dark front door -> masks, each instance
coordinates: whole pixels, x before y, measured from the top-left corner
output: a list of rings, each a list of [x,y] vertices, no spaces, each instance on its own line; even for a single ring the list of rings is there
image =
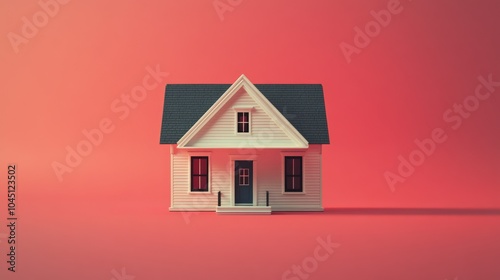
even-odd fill
[[[253,161],[235,161],[235,204],[253,204]]]

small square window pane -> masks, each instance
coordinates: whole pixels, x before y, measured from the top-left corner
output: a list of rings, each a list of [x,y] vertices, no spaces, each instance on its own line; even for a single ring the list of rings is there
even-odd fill
[[[199,179],[200,184],[199,187],[200,190],[204,190],[204,191],[208,190],[208,187],[207,176],[200,176]]]
[[[293,191],[293,177],[288,176],[285,178],[285,182],[286,190],[291,191]]]
[[[296,175],[300,175],[301,173],[301,159],[299,158],[295,158],[294,157],[292,166],[293,170],[293,174]]]
[[[293,182],[294,190],[298,191],[302,191],[302,177],[293,177]]]
[[[208,174],[208,159],[206,158],[200,158],[200,174],[204,175]]]
[[[192,179],[192,189],[195,190],[199,190],[201,185],[201,180],[199,180],[199,176],[193,176]]]
[[[192,171],[193,175],[197,175],[200,174],[200,159],[198,158],[193,158],[192,161]]]
[[[287,157],[285,159],[285,171],[286,175],[293,175],[293,168],[292,168],[293,166],[292,161],[293,163],[293,158]]]
[[[207,176],[193,176],[192,179],[192,190],[195,191],[207,191],[208,189],[208,181]]]

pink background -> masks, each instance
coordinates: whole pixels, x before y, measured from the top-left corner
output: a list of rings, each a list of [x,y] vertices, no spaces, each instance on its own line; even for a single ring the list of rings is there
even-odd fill
[[[500,6],[497,1],[401,1],[402,10],[357,54],[351,55],[349,64],[339,45],[343,42],[354,45],[355,27],[363,28],[374,18],[370,12],[384,10],[391,1],[228,1],[235,5],[219,17],[212,0],[194,1],[72,1],[59,5],[51,17],[19,45],[11,44],[12,33],[23,36],[24,16],[31,23],[43,10],[38,1],[0,1],[0,78],[0,170],[6,175],[9,162],[18,165],[18,273],[6,271],[6,186],[0,191],[0,275],[9,279],[118,279],[113,273],[123,268],[137,279],[281,279],[286,270],[312,256],[318,239],[329,235],[340,247],[307,276],[313,279],[499,279],[500,196],[500,86],[455,130],[442,114],[474,93],[480,75],[500,82],[500,38],[498,34]],[[244,73],[254,83],[321,83],[324,87],[331,144],[324,147],[324,205],[328,210],[321,214],[283,214],[267,216],[219,216],[214,213],[183,214],[167,212],[170,203],[168,147],[158,145],[165,83],[231,83]],[[406,158],[416,149],[415,139],[429,138],[435,128],[443,128],[448,138],[392,192],[383,175],[387,171],[397,173],[399,154]],[[74,149],[85,138],[81,131],[95,129],[107,117],[115,128],[75,167],[59,181],[52,167],[53,162],[64,163],[68,146]],[[170,73],[123,119],[110,106],[143,82],[147,67]]]

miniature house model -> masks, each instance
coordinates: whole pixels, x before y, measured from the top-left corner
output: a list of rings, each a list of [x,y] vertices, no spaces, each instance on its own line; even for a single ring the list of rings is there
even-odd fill
[[[215,211],[219,213],[271,213],[271,211],[322,211],[322,144],[329,144],[329,138],[322,86],[318,84],[253,84],[243,75],[232,84],[168,84],[166,87],[160,143],[170,145],[170,176],[171,202],[170,211]]]

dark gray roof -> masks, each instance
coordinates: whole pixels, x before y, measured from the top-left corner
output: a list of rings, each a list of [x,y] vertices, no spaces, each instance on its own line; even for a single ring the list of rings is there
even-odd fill
[[[323,92],[322,85],[318,84],[254,84],[261,92],[302,135],[310,144],[329,144],[329,138]],[[202,116],[219,98],[232,84],[169,84],[166,86],[160,142],[162,144],[172,144],[177,142]]]

